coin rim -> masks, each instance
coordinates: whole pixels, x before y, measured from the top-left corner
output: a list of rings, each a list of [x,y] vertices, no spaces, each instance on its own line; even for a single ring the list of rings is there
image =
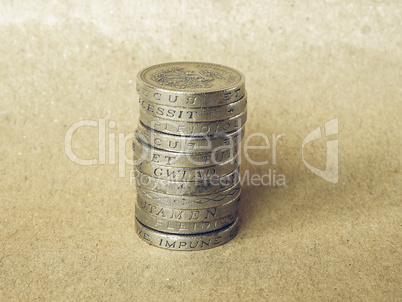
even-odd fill
[[[216,215],[208,219],[216,219],[224,217],[238,210],[240,206],[241,202],[241,194],[232,199],[224,203],[215,206],[203,208],[194,209],[184,208],[174,208],[158,204],[159,203],[146,201],[138,194],[137,196],[136,205],[142,213],[146,214],[146,215],[160,219],[166,219],[171,221],[180,222],[190,222],[205,221],[205,219],[196,220],[194,219],[187,219],[169,218],[157,216],[156,213],[149,212],[149,210],[142,207],[140,200],[146,203],[146,207],[150,206],[151,207],[155,207],[155,212],[160,211],[162,208],[165,212],[168,211],[193,211],[191,212],[198,211],[209,211],[216,208]],[[156,209],[157,206],[160,209]],[[185,214],[182,215],[187,215],[187,213]]]
[[[159,195],[157,202],[162,205],[168,206],[172,208],[185,208],[194,209],[201,208],[210,207],[217,203],[220,203],[227,198],[230,200],[241,195],[241,185],[240,180],[237,183],[223,191],[213,193],[199,196],[195,195],[178,195],[159,192],[151,191],[152,194]],[[140,187],[136,187],[137,195],[141,195],[141,198],[151,201],[155,201],[154,197],[147,195],[147,189]],[[191,202],[184,205],[171,202],[168,197],[172,197],[172,199],[180,199],[185,198]],[[196,201],[200,199],[210,199],[205,203],[197,203]],[[224,197],[220,200],[213,200],[215,199],[222,196]],[[162,203],[160,200],[164,197],[165,203]]]
[[[235,116],[247,110],[247,92],[242,97],[235,101],[228,104],[213,107],[205,106],[191,108],[180,106],[172,106],[166,105],[156,102],[144,97],[139,96],[139,108],[140,116],[147,114],[152,116],[159,117],[169,120],[173,121],[190,122],[212,122],[220,120],[224,120]],[[179,111],[194,110],[192,111],[199,110],[202,112],[198,115],[194,115],[194,118],[190,118],[184,117],[183,118],[171,117],[164,115],[159,115],[155,112],[158,108],[162,108],[167,111],[175,109]],[[210,119],[208,118],[209,114],[208,111],[212,113],[219,109],[216,108],[223,109],[233,109],[232,113],[228,113],[224,110],[218,114],[221,114]],[[152,104],[155,108],[155,111],[151,112],[144,108],[142,104],[144,101],[148,106]]]
[[[210,233],[224,228],[233,223],[238,217],[239,209],[236,210],[224,216],[214,219],[200,221],[186,222],[175,221],[164,218],[160,218],[153,216],[148,215],[142,211],[137,211],[138,205],[135,205],[135,219],[148,228],[156,231],[161,232],[167,235],[193,235]],[[223,227],[220,224],[217,229],[213,226],[211,230],[204,231],[198,232],[197,230],[185,229],[177,229],[173,230],[164,228],[166,226],[170,223],[184,225],[191,225],[205,223],[214,223],[219,220],[223,220],[225,223]],[[157,221],[161,221],[166,225],[162,225],[157,224]],[[152,226],[147,225],[148,222],[149,224],[151,219],[154,225]],[[230,218],[228,224],[225,219]],[[145,222],[141,222],[141,218],[143,221]],[[163,228],[160,226],[164,226]],[[140,217],[140,219],[137,218]]]
[[[179,126],[186,127],[190,124],[195,126],[202,127],[209,127],[209,126],[217,123],[232,122],[236,120],[236,119],[240,119],[241,123],[239,127],[234,128],[229,131],[224,130],[222,131],[215,132],[211,134],[206,134],[201,132],[197,132],[193,133],[187,131],[183,132],[179,135],[178,132],[173,132],[166,130],[160,130],[147,125],[142,118],[141,114],[139,118],[143,125],[149,128],[164,134],[171,135],[193,137],[198,137],[213,136],[225,134],[234,132],[244,127],[247,121],[248,117],[248,111],[247,107],[244,111],[237,115],[226,119],[220,120],[200,122],[194,122],[174,121],[155,116],[147,115],[146,116],[150,124],[153,122],[164,123],[164,125],[172,124],[176,123],[175,127]],[[205,124],[201,126],[200,124]]]
[[[227,243],[233,239],[238,234],[240,222],[237,216],[236,220],[229,225],[223,228],[213,231],[207,233],[191,234],[170,234],[155,230],[146,226],[140,222],[135,218],[135,230],[138,237],[143,241],[151,245],[162,249],[176,251],[201,251],[221,246]],[[183,249],[175,248],[170,248],[157,244],[157,241],[164,237],[174,241],[183,240],[199,240],[206,237],[211,236],[222,236],[222,234],[227,235],[223,241],[216,245],[211,246],[207,246],[203,248],[188,249],[190,248]],[[139,227],[149,232],[151,236],[157,238],[154,243],[152,240],[146,240],[139,232]],[[230,236],[232,230],[235,230],[234,235]]]

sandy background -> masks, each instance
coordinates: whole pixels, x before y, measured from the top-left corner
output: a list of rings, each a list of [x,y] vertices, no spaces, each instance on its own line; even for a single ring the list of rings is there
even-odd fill
[[[400,301],[402,297],[401,282],[401,164],[402,4],[398,1],[306,1],[302,4],[292,1],[113,1],[73,1],[2,1],[0,8],[0,300],[142,300],[309,300]],[[240,232],[234,240],[224,246],[203,252],[189,253],[168,251],[148,246],[137,237],[134,228],[135,187],[130,186],[130,166],[126,165],[125,177],[119,177],[119,153],[107,150],[104,165],[98,156],[98,130],[94,127],[81,128],[73,135],[73,151],[83,159],[98,158],[98,165],[84,166],[72,162],[65,153],[65,134],[71,125],[81,120],[115,122],[117,127],[105,129],[107,135],[114,134],[118,146],[119,133],[126,135],[135,129],[138,119],[134,76],[141,69],[152,64],[178,60],[195,60],[219,63],[238,68],[246,75],[249,113],[246,136],[258,132],[268,135],[286,133],[277,145],[277,164],[272,164],[272,150],[249,151],[253,159],[270,161],[267,165],[255,166],[244,160],[241,170],[260,175],[274,170],[286,178],[286,186],[243,186]],[[339,182],[332,184],[311,173],[302,162],[301,143],[309,132],[334,118],[339,119],[339,133],[332,138],[339,140]],[[305,159],[314,166],[325,169],[326,138],[305,146]]]

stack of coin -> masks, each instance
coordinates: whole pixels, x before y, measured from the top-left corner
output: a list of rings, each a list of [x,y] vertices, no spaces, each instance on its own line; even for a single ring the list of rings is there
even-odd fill
[[[201,250],[218,246],[228,242],[236,235],[238,228],[238,211],[240,199],[239,158],[240,143],[244,132],[244,126],[247,116],[247,105],[244,76],[236,70],[218,64],[191,62],[175,62],[152,66],[139,72],[137,79],[137,91],[139,95],[140,120],[133,144],[137,193],[136,216],[136,226],[138,235],[150,244],[164,248],[178,250]]]

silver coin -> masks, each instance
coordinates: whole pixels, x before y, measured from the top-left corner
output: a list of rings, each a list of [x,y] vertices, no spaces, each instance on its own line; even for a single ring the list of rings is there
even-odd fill
[[[236,116],[232,117],[228,119],[210,122],[189,122],[173,121],[165,119],[159,117],[155,117],[147,114],[140,116],[140,120],[143,124],[149,128],[156,130],[165,134],[179,135],[196,136],[215,135],[220,134],[224,134],[236,131],[244,126],[247,119],[247,109],[240,114]]]
[[[211,107],[224,105],[238,100],[245,92],[245,78],[240,72],[232,68],[216,64],[196,62],[175,62],[151,66],[140,71],[137,76],[137,91],[139,95],[159,104],[174,106],[199,108],[200,107]]]
[[[141,97],[139,98],[140,112],[140,116],[148,114],[152,116],[160,117],[169,120],[189,122],[201,122],[208,121],[223,120],[237,115],[241,113],[246,109],[247,101],[246,94],[242,98],[232,103],[226,105],[214,107],[191,108],[181,107],[174,107],[161,105]]]
[[[238,147],[237,145],[230,149],[224,148],[217,148],[211,152],[199,153],[181,153],[162,150],[151,147],[136,137],[133,140],[133,145],[132,145],[135,157],[140,160],[149,162],[163,166],[180,167],[206,167],[221,164],[232,159],[237,155]]]
[[[216,206],[227,202],[240,196],[241,192],[241,185],[239,181],[236,184],[222,191],[215,193],[206,195],[198,196],[174,195],[151,191],[147,189],[141,187],[137,187],[137,195],[141,197],[144,200],[150,202],[154,202],[160,205],[167,206],[172,208],[189,209],[194,209],[210,207]]]
[[[155,202],[152,203],[143,199],[138,194],[137,199],[137,205],[140,210],[144,213],[153,217],[167,219],[171,221],[191,222],[198,221],[206,221],[226,216],[238,210],[240,202],[240,197],[231,200],[224,204],[221,204],[213,207],[196,209],[182,209],[172,208],[162,205],[160,205]]]
[[[226,216],[214,219],[210,219],[205,221],[183,222],[160,218],[149,215],[142,211],[136,205],[135,215],[139,222],[148,227],[161,232],[173,234],[192,234],[205,233],[221,229],[229,225],[235,221],[237,217],[238,213],[237,211],[230,214]]]
[[[135,224],[137,235],[143,240],[149,244],[158,247],[172,250],[183,251],[196,251],[208,249],[223,245],[235,237],[238,231],[239,225],[238,218],[232,224],[222,229],[210,233],[195,235],[184,235],[168,234],[150,229],[142,224],[137,219]]]
[[[154,130],[145,126],[140,122],[136,131],[136,136],[148,145],[152,147],[168,151],[189,153],[196,152],[200,153],[205,152],[210,152],[219,148],[227,148],[229,149],[239,145],[244,136],[245,128],[243,127],[231,133],[224,133],[220,135],[214,135],[210,136],[206,135],[202,136],[168,135]]]
[[[229,174],[238,168],[238,154],[234,158],[227,161],[218,165],[211,166],[199,168],[186,168],[166,166],[159,165],[148,161],[143,161],[135,157],[134,156],[135,167],[137,170],[145,174],[156,178],[174,181],[198,181],[207,180],[215,177],[216,178],[224,177],[225,175]]]
[[[220,192],[236,184],[239,180],[239,171],[238,169],[221,178],[213,178],[206,180],[190,182],[180,181],[173,181],[155,178],[142,173],[137,170],[134,174],[136,181],[136,186],[145,189],[157,192],[168,194],[180,195],[195,196],[206,195]]]

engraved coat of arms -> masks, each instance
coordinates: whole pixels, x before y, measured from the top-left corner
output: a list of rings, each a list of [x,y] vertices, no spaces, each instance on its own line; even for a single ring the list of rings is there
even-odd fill
[[[188,88],[208,88],[213,87],[211,83],[215,78],[222,79],[221,75],[216,72],[211,71],[207,70],[193,71],[187,71],[183,68],[173,68],[169,69],[163,70],[152,75],[152,80],[164,86],[168,86],[181,89]]]

